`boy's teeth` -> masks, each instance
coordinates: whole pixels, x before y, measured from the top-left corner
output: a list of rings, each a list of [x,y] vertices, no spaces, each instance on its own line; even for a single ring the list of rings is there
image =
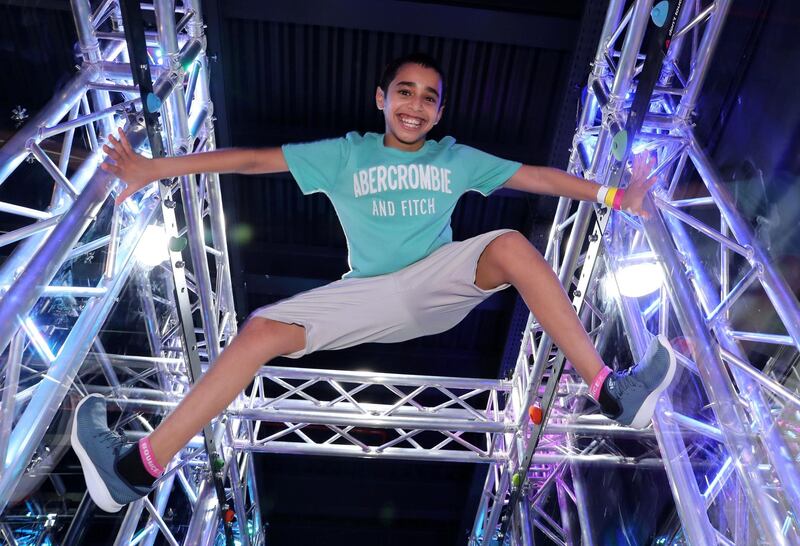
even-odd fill
[[[415,120],[407,118],[401,116],[399,120],[403,123],[402,124],[410,128],[417,128],[421,126],[421,121],[419,120]]]

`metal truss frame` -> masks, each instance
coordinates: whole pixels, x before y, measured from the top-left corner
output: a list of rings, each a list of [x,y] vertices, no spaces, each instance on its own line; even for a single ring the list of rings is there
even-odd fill
[[[690,342],[691,356],[679,355],[680,363],[703,387],[709,412],[678,412],[667,395],[659,401],[653,428],[682,527],[668,542],[686,540],[691,544],[744,543],[791,544],[798,540],[797,448],[785,415],[797,409],[798,396],[749,361],[740,341],[756,341],[798,348],[798,303],[771,259],[736,208],[720,177],[694,135],[691,117],[730,2],[721,0],[710,2],[684,2],[673,39],[636,149],[656,152],[659,161],[653,172],[663,181],[651,204],[651,219],[643,221],[582,202],[573,213],[570,200],[561,199],[549,238],[546,256],[573,297],[574,304],[600,348],[605,342],[608,312],[604,310],[600,275],[611,276],[634,258],[660,263],[666,279],[664,290],[645,305],[638,300],[612,294],[635,357],[641,357],[652,333],[683,334]],[[639,69],[640,51],[653,1],[639,0],[623,15],[624,2],[611,0],[573,145],[569,171],[605,184],[615,176],[613,163],[609,162],[611,142],[626,118]],[[546,489],[534,482],[522,507],[516,507],[509,537],[495,534],[513,475],[519,471],[517,458],[526,442],[526,413],[521,413],[518,434],[519,449],[510,455],[508,465],[489,473],[470,543],[533,544],[533,526],[558,544],[595,544],[596,540],[586,507],[585,485],[573,465],[571,490],[566,482],[566,465],[552,465],[544,470],[545,483],[555,483],[562,524],[546,512]],[[737,331],[732,325],[729,312],[754,281],[760,282],[787,334]],[[546,372],[562,354],[554,351],[544,335],[537,349],[524,341],[518,363],[533,360],[528,400],[535,401],[547,379]],[[719,245],[718,262],[710,267],[686,230],[687,225]],[[705,183],[708,197],[680,199],[682,185],[694,174]],[[722,455],[717,464],[703,455],[702,445],[713,442]],[[745,274],[731,287],[734,258],[747,265]],[[533,337],[537,323],[531,316],[524,337]],[[709,209],[717,216],[720,228],[707,226]],[[569,522],[574,514],[580,526],[580,538]],[[562,257],[561,242],[568,228],[571,232]],[[568,433],[562,445],[574,446],[574,434]],[[701,490],[697,475],[707,479]],[[574,499],[574,508],[563,500]]]
[[[0,479],[0,531],[11,544],[40,543],[50,532],[56,519],[73,517],[66,541],[72,540],[89,521],[88,496],[76,512],[49,513],[31,500],[20,511],[7,504],[22,481],[42,470],[50,448],[43,440],[55,417],[72,406],[70,393],[101,392],[130,401],[144,389],[156,388],[167,400],[176,400],[190,388],[189,355],[197,354],[198,374],[237,333],[218,176],[184,177],[177,185],[168,180],[117,207],[110,200],[117,180],[99,169],[105,136],[121,126],[136,149],[145,144],[144,115],[138,89],[133,83],[120,7],[115,1],[105,0],[92,9],[88,0],[71,1],[83,61],[76,76],[0,150],[0,183],[16,183],[12,173],[28,156],[38,161],[53,180],[51,204],[43,211],[12,203],[0,203],[0,211],[21,217],[19,228],[3,235],[0,244],[18,244],[0,270],[2,328],[3,380],[0,444],[3,464]],[[152,497],[130,505],[114,544],[153,544],[159,533],[172,545],[178,542],[163,519],[175,485],[179,485],[192,514],[184,542],[188,544],[212,544],[222,528],[248,546],[264,543],[252,457],[232,449],[240,431],[238,420],[222,417],[204,444],[217,446],[210,455],[195,441],[172,462]],[[214,149],[213,107],[208,93],[208,66],[200,2],[187,0],[176,8],[173,1],[163,0],[142,8],[153,10],[158,31],[146,34],[155,105],[162,106],[160,130],[171,155]],[[127,286],[140,298],[152,356],[108,355],[97,337]],[[143,269],[132,256],[147,226],[164,224],[172,239],[169,252],[170,268]],[[125,412],[121,403],[118,426],[127,425],[133,438],[152,429],[165,409],[147,414]],[[75,172],[69,172],[68,163],[76,131],[85,131],[91,155]],[[102,256],[102,273],[74,279],[70,269],[79,260],[89,261]],[[58,159],[50,159],[42,143],[49,139],[61,147]],[[223,526],[221,514],[229,511],[237,517],[235,526],[228,515]],[[193,334],[188,344],[180,326]],[[60,320],[52,320],[56,306]],[[215,490],[209,483],[225,484]],[[181,203],[182,215],[173,211]]]
[[[179,543],[163,519],[176,489],[192,509],[183,544],[213,544],[221,530],[218,483],[237,518],[236,535],[243,545],[265,544],[252,456],[260,452],[485,463],[487,476],[469,543],[474,546],[503,543],[532,545],[538,532],[557,544],[597,544],[583,469],[602,466],[666,469],[681,526],[668,532],[670,544],[758,543],[797,544],[800,491],[795,460],[798,448],[784,432],[800,399],[777,378],[751,364],[741,342],[756,341],[800,348],[799,305],[753,231],[737,212],[718,173],[696,140],[690,119],[730,1],[683,1],[678,26],[636,148],[656,152],[661,186],[649,203],[651,219],[643,221],[590,204],[560,199],[545,253],[599,350],[609,344],[614,317],[606,304],[611,297],[635,356],[640,356],[652,333],[686,336],[692,353],[678,355],[686,380],[702,386],[704,408],[692,408],[663,396],[652,429],[633,430],[584,413],[586,386],[569,368],[557,381],[550,371],[565,358],[530,315],[514,372],[509,379],[487,380],[265,367],[204,438],[196,438],[172,462],[154,494],[129,506],[114,544],[153,544],[159,532],[170,545]],[[74,512],[50,513],[30,499],[20,511],[5,505],[22,479],[45,466],[44,436],[70,391],[104,393],[132,438],[148,432],[191,387],[190,351],[205,368],[237,333],[218,177],[210,174],[162,185],[104,215],[115,181],[99,169],[103,136],[121,124],[136,148],[145,142],[140,100],[128,66],[119,7],[114,0],[103,0],[92,13],[88,0],[72,0],[84,62],[74,79],[0,150],[0,184],[30,155],[53,178],[53,197],[46,211],[0,202],[0,210],[29,220],[17,230],[0,236],[0,244],[19,244],[0,269],[0,315],[0,340],[4,358],[0,438],[0,535],[12,544],[42,543],[58,518],[73,518],[69,534],[88,523],[87,501]],[[611,0],[573,145],[569,171],[603,183],[614,177],[610,143],[625,119],[636,84],[640,47],[654,0],[638,0],[624,13],[624,0]],[[208,92],[208,70],[199,2],[185,0],[177,9],[167,0],[153,4],[158,30],[146,34],[147,45],[165,60],[151,62],[169,154],[214,149],[213,108]],[[127,283],[141,303],[151,355],[107,355],[97,336]],[[645,301],[607,293],[600,282],[634,259],[656,261],[668,280],[658,296]],[[758,332],[736,328],[732,312],[747,290],[761,284],[786,332]],[[140,268],[131,256],[145,228],[162,218],[173,239],[168,267]],[[549,387],[558,393],[530,468],[519,468],[530,434],[528,411]],[[92,252],[103,257],[103,272],[92,285],[68,283],[70,263]],[[511,515],[510,533],[500,538],[496,534],[512,483],[526,471],[528,488]],[[76,172],[68,173],[67,160],[76,131],[86,131],[92,154]],[[710,271],[686,225],[719,245],[717,270]],[[704,182],[708,197],[681,198],[683,184],[693,173]],[[46,319],[56,297],[69,301],[67,326]],[[43,139],[62,138],[58,164],[44,152]],[[628,456],[616,440],[639,442],[638,456]],[[188,347],[181,328],[201,336]],[[210,434],[217,449],[210,457],[204,448]],[[748,267],[740,279],[730,273],[743,263]],[[188,310],[174,294],[188,293]],[[188,240],[188,258],[179,249],[183,237]],[[180,200],[184,215],[169,214]]]

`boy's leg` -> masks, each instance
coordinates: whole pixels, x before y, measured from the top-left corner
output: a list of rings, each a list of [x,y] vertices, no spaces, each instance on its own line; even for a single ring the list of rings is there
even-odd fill
[[[71,440],[83,468],[89,492],[96,504],[106,511],[115,512],[127,504],[147,494],[155,479],[169,461],[207,423],[230,403],[252,379],[259,367],[276,356],[293,353],[305,348],[305,328],[256,317],[250,320],[235,339],[175,409],[150,436],[141,440],[135,445],[126,444],[121,436],[107,427],[105,400],[99,395],[91,395],[83,399],[76,408]]]
[[[488,290],[509,282],[517,289],[527,306],[556,344],[563,352],[587,384],[591,384],[597,375],[604,367],[603,362],[585,331],[560,282],[551,267],[525,237],[515,231],[498,236],[486,248],[478,261],[475,283],[481,289]]]
[[[674,376],[676,368],[675,356],[667,339],[663,336],[655,337],[642,360],[624,372],[613,372],[605,366],[585,331],[554,272],[534,247],[519,233],[511,232],[499,236],[488,245],[478,261],[475,282],[480,289],[491,289],[505,283],[514,285],[531,311],[589,386],[592,397],[599,402],[602,412],[622,424],[641,429],[649,424],[659,395],[668,387]]]
[[[305,330],[302,326],[253,317],[245,325],[232,342],[168,417],[156,429],[149,438],[157,463],[163,467],[179,451],[212,419],[224,410],[250,382],[260,367],[273,358],[298,351],[305,347]]]

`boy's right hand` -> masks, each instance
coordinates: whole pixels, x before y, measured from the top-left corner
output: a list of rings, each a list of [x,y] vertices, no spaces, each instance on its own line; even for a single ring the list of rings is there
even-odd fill
[[[99,167],[104,170],[113,174],[128,185],[115,200],[118,205],[140,189],[155,180],[153,176],[152,160],[146,158],[134,151],[122,129],[118,128],[119,139],[110,134],[107,139],[113,146],[103,145],[103,149],[109,157]]]

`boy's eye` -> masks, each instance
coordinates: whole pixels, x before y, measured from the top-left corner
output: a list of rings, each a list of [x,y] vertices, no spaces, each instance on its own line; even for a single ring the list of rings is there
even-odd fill
[[[410,91],[406,89],[401,89],[397,92],[402,95],[410,95]]]
[[[427,97],[426,99],[427,101],[435,104],[436,102],[436,101],[435,97]]]

